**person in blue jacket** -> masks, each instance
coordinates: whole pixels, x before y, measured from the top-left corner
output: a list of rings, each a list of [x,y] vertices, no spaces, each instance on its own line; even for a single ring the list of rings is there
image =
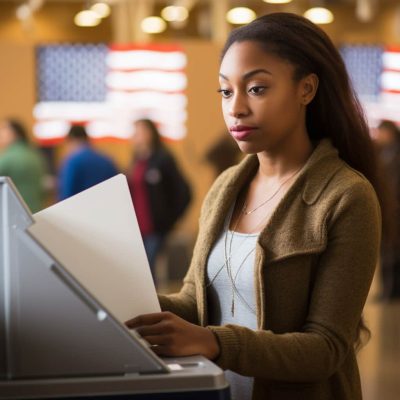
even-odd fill
[[[91,147],[87,133],[83,125],[72,125],[66,139],[70,149],[70,153],[62,165],[59,175],[59,192],[58,194],[59,200],[63,200],[95,185],[118,174],[118,171],[113,161],[108,157],[98,152]]]

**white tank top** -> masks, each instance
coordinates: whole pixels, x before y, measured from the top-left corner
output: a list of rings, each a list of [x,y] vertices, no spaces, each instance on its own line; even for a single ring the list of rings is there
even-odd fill
[[[244,326],[256,330],[257,326],[254,278],[255,247],[259,234],[246,234],[229,231],[226,239],[226,228],[229,223],[233,209],[228,214],[224,231],[215,244],[209,256],[207,264],[207,296],[209,325],[219,325],[234,324]],[[228,370],[224,373],[231,387],[232,400],[250,400],[252,395],[253,378],[240,375]],[[234,315],[232,315],[232,286],[225,261],[225,251],[229,257],[229,248],[232,249],[230,262],[231,268],[231,275],[236,287],[234,294]]]

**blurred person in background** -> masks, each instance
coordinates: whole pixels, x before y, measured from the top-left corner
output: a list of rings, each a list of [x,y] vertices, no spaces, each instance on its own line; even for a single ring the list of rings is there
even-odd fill
[[[381,270],[382,290],[381,297],[383,300],[388,299],[400,298],[400,219],[399,207],[400,201],[400,129],[393,121],[383,120],[379,125],[375,132],[375,141],[378,147],[379,153],[387,182],[390,189],[392,190],[395,203],[394,206],[395,215],[392,215],[396,225],[394,227],[395,231],[392,240],[383,240],[381,256]]]
[[[33,213],[40,210],[44,207],[45,194],[44,185],[44,181],[46,168],[44,159],[40,153],[29,141],[26,129],[21,122],[15,119],[8,118],[0,122],[0,176],[6,176],[10,177],[28,206]]]
[[[58,187],[59,191],[59,199],[62,200],[74,195],[118,174],[118,170],[112,160],[108,157],[100,153],[92,148],[85,128],[80,125],[73,125],[66,137],[66,142],[68,155],[62,165],[60,170]]]
[[[187,208],[191,199],[191,190],[189,185],[179,169],[173,156],[163,144],[158,129],[150,119],[142,119],[135,122],[133,140],[134,152],[131,166],[127,173],[128,182],[140,229],[152,273],[155,279],[154,271],[156,259],[168,234]]]
[[[209,162],[212,165],[217,176],[221,174],[224,170],[232,166],[237,164],[240,158],[241,153],[238,147],[232,138],[225,133],[217,141],[210,146],[205,155],[205,160]]]

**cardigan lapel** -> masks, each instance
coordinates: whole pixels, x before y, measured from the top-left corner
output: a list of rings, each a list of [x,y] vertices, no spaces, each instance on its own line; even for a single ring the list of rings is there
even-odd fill
[[[205,215],[202,219],[202,223],[207,227],[205,236],[201,239],[207,256],[213,246],[221,233],[223,229],[227,214],[243,187],[251,178],[255,173],[258,167],[258,160],[256,156],[248,156],[237,166],[226,172],[226,178],[223,188],[215,196],[213,202],[213,208],[210,210],[203,210]]]
[[[269,264],[297,254],[318,253],[326,247],[327,234],[324,222],[309,218],[313,213],[308,214],[309,208],[314,206],[318,199],[337,171],[345,165],[338,155],[337,151],[332,145],[329,139],[323,139],[319,143],[299,174],[296,180],[280,202],[259,237],[256,250],[255,269],[255,276],[258,326],[262,329],[265,319],[265,309],[263,291],[263,270]],[[203,325],[207,323],[206,280],[206,271],[207,259],[213,246],[222,232],[227,213],[241,190],[256,172],[259,165],[257,155],[249,155],[239,165],[228,170],[219,179],[223,180],[216,191],[210,190],[209,199],[205,204],[212,208],[202,211],[201,225],[196,246],[197,281],[202,282],[201,286],[202,290],[197,291],[200,322]]]
[[[256,281],[261,284],[258,279],[262,277],[262,269],[270,263],[298,254],[304,254],[322,251],[325,247],[327,239],[323,221],[308,220],[307,208],[313,206],[334,175],[345,164],[339,158],[337,152],[328,139],[322,139],[308,160],[294,183],[279,203],[269,221],[259,236],[255,260],[257,271],[255,277]],[[206,282],[206,271],[207,259],[213,246],[222,232],[227,213],[243,187],[256,172],[259,165],[257,155],[249,155],[240,164],[227,171],[221,177],[224,183],[218,193],[211,193],[212,198],[206,203],[212,205],[212,209],[205,209],[202,216],[196,252],[198,254],[196,274],[199,282]],[[198,292],[198,304],[206,304],[206,287],[204,283],[202,291]],[[207,320],[206,306],[200,310],[200,321],[203,325]],[[257,310],[263,309],[259,295],[257,295]],[[263,315],[258,314],[259,326],[263,319]],[[257,285],[257,291],[262,290]]]
[[[280,202],[259,237],[259,243],[266,252],[267,261],[273,261],[299,253],[309,253],[323,249],[326,239],[322,224],[318,225],[313,224],[314,221],[307,220],[307,207],[311,207],[317,200],[334,175],[345,164],[339,159],[337,151],[332,145],[329,139],[322,139],[311,155],[294,183]],[[209,210],[203,210],[204,216],[201,221],[206,227],[200,241],[202,259],[200,263],[204,265],[212,247],[222,232],[227,213],[243,187],[254,175],[259,165],[257,155],[249,155],[240,164],[225,172],[224,186],[216,195],[212,202],[213,207]]]
[[[237,166],[223,173],[226,175],[219,178],[224,179],[224,183],[222,189],[215,194],[212,188],[208,196],[212,196],[212,201],[204,202],[207,204],[212,204],[212,209],[202,209],[201,224],[195,250],[196,258],[196,280],[203,283],[201,286],[202,290],[197,291],[197,303],[199,306],[199,314],[200,324],[204,326],[208,319],[206,303],[206,269],[208,256],[223,230],[226,217],[229,210],[244,185],[256,171],[258,166],[258,161],[257,157],[248,156]]]
[[[324,215],[318,215],[312,208],[337,171],[343,167],[344,163],[338,156],[337,150],[333,147],[328,139],[324,139],[318,145],[306,163],[298,177],[278,205],[266,226],[260,234],[259,242],[265,252],[264,257],[266,262],[273,262],[299,254],[310,254],[320,252],[326,247],[327,235]]]

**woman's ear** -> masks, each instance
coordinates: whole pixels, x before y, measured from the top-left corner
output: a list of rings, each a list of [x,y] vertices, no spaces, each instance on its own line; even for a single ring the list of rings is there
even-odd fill
[[[305,105],[308,105],[313,99],[314,98],[318,88],[319,80],[317,75],[313,73],[311,73],[301,79],[300,83],[301,99],[301,103]]]

